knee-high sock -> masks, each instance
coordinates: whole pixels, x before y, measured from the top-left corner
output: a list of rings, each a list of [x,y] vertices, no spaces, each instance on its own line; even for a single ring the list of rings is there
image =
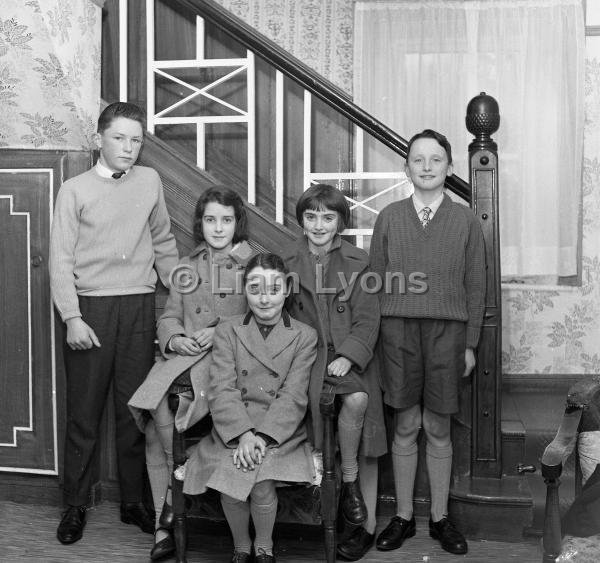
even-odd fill
[[[250,553],[252,544],[249,532],[249,526],[250,512],[249,503],[245,501],[240,501],[221,493],[221,504],[233,537],[234,546],[234,550],[239,552]]]
[[[159,520],[169,483],[170,474],[165,453],[161,443],[153,420],[152,419],[147,422],[145,429],[146,439],[145,451],[146,455],[146,464],[153,500],[155,512],[155,528],[159,528]]]
[[[156,410],[151,412],[159,441],[162,446],[168,467],[169,479],[167,485],[170,485],[173,468],[173,441],[174,417],[168,406],[168,398],[166,395],[159,404]],[[172,503],[170,487],[167,487],[166,498],[166,503]]]
[[[254,543],[255,553],[258,554],[260,549],[269,555],[273,555],[273,543],[272,536],[277,512],[278,498],[273,481],[264,481],[254,486],[251,495],[250,510],[256,533]]]
[[[362,525],[369,534],[374,534],[376,526],[376,513],[378,485],[378,459],[373,457],[366,457],[361,455],[358,459],[360,476],[360,487],[368,512],[368,518]]]
[[[418,461],[418,447],[416,441],[407,447],[401,447],[395,440],[392,444],[392,458],[397,507],[397,515],[405,519],[410,520],[413,515],[413,503],[414,485]]]
[[[427,442],[426,447],[426,458],[428,475],[430,484],[431,504],[431,518],[435,523],[448,515],[448,501],[451,472],[453,450],[451,444],[443,447],[436,447]]]
[[[340,448],[342,479],[343,482],[351,482],[355,481],[358,475],[358,464],[357,459],[358,451],[361,439],[364,419],[364,410],[361,417],[359,413],[354,413],[343,404],[338,419],[338,436]]]

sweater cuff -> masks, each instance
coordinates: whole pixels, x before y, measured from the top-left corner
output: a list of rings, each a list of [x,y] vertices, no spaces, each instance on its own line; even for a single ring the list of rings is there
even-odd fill
[[[481,331],[481,327],[476,327],[478,328],[467,326],[466,343],[466,347],[475,349],[478,345]]]

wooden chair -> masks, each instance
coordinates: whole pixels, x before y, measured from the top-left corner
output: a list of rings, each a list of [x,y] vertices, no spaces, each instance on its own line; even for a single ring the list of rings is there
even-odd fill
[[[321,394],[320,405],[320,414],[323,418],[323,475],[320,487],[321,518],[324,531],[324,540],[327,563],[333,563],[336,559],[337,535],[337,483],[335,463],[336,455],[335,428],[335,420],[337,415],[335,405],[335,395],[326,390]],[[178,432],[174,425],[173,434],[172,505],[174,514],[173,533],[176,549],[176,563],[187,563],[186,553],[187,547],[186,505],[183,490],[184,473],[183,468],[186,461],[186,432]],[[174,416],[179,406],[180,394],[193,391],[188,379],[180,377],[171,386],[169,390],[169,407]],[[204,421],[204,427],[208,429],[209,425]]]
[[[600,378],[595,377],[578,383],[569,389],[563,418],[558,431],[552,442],[546,447],[542,459],[542,473],[547,489],[543,536],[543,562],[554,562],[560,556],[562,548],[562,540],[561,519],[559,507],[559,485],[564,463],[575,448],[579,431],[582,427],[600,429]],[[576,495],[581,491],[581,473],[577,462],[576,464],[578,479],[576,476]]]

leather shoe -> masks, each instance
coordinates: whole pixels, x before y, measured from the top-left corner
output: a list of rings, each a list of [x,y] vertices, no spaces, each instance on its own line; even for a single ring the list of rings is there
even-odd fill
[[[154,534],[154,518],[150,516],[144,504],[140,502],[137,503],[122,503],[120,509],[120,515],[122,523],[137,525],[145,533]]]
[[[394,516],[388,525],[380,534],[377,539],[376,548],[381,551],[387,551],[396,549],[400,547],[406,539],[414,536],[416,532],[416,525],[414,517],[409,520],[407,520],[398,516]]]
[[[429,521],[429,530],[431,538],[439,540],[442,548],[446,551],[453,554],[465,554],[468,550],[468,546],[464,537],[455,527],[453,523],[446,518],[444,518],[437,522]]]
[[[359,525],[367,519],[367,509],[359,485],[359,481],[358,477],[355,481],[342,483],[340,495],[340,503],[342,512],[346,520],[350,523],[355,525]]]
[[[167,529],[172,529],[174,522],[174,515],[173,506],[164,501],[161,513],[159,519],[159,524],[162,528]]]
[[[348,538],[337,546],[337,554],[344,559],[348,561],[356,561],[362,558],[367,553],[374,543],[375,538],[375,534],[369,534],[362,526],[354,529]]]
[[[251,563],[252,559],[252,557],[250,553],[236,551],[233,556],[231,560],[231,563]]]
[[[257,563],[275,563],[275,557],[272,555],[268,555],[263,549],[259,549],[257,553],[255,555],[254,562]]]
[[[173,537],[171,532],[165,528],[161,527],[155,531],[155,535],[160,530],[168,532],[168,536],[155,543],[150,553],[150,559],[153,561],[157,561],[161,559],[165,558],[169,556],[175,552],[175,545]]]
[[[86,506],[69,506],[62,516],[62,518],[57,530],[57,539],[63,544],[71,544],[76,542],[81,539],[86,522]]]

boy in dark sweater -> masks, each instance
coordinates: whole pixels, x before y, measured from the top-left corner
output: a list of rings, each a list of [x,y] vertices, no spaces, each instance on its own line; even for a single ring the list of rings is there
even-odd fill
[[[126,403],[143,381],[153,364],[155,331],[154,294],[158,274],[165,285],[178,261],[178,255],[158,173],[150,168],[135,165],[144,137],[144,113],[136,105],[120,102],[109,105],[100,115],[95,139],[100,151],[98,163],[90,170],[65,182],[57,196],[50,243],[50,276],[53,301],[66,327],[65,364],[66,371],[67,419],[64,472],[64,494],[67,507],[57,531],[58,540],[64,544],[74,543],[82,537],[86,515],[85,510],[92,483],[92,462],[98,438],[100,421],[111,382],[114,394],[117,460],[121,498],[121,521],[136,524],[144,531],[150,533],[154,532],[154,517],[147,512],[142,502],[142,491],[145,460],[143,434],[139,431]]]
[[[473,369],[484,309],[485,283],[484,239],[478,220],[469,208],[452,201],[443,191],[445,178],[452,173],[451,147],[444,136],[431,130],[426,130],[410,139],[405,171],[415,187],[412,197],[388,205],[379,215],[374,228],[370,252],[372,269],[384,283],[380,293],[381,319],[380,340],[384,401],[395,409],[395,428],[392,455],[398,512],[377,539],[377,549],[386,551],[399,548],[405,539],[414,536],[413,493],[418,457],[417,438],[421,425],[426,435],[426,457],[431,496],[430,536],[439,540],[443,549],[453,554],[465,554],[468,549],[467,542],[448,518],[448,499],[452,460],[451,415],[458,411],[458,385],[460,376],[467,377]]]

